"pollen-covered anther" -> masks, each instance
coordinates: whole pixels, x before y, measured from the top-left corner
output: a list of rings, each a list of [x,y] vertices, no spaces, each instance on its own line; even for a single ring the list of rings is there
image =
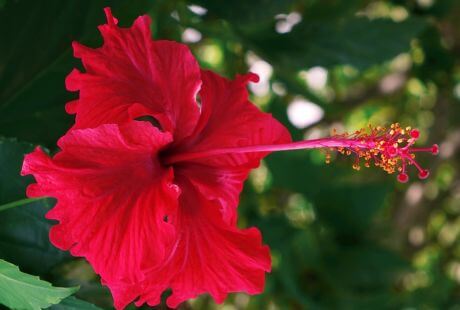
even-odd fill
[[[420,152],[427,152],[435,155],[439,153],[439,148],[436,143],[432,147],[418,148],[414,148],[413,145],[420,136],[419,130],[410,127],[402,128],[399,123],[393,123],[388,130],[382,126],[374,127],[370,125],[366,128],[356,131],[352,134],[337,134],[332,137],[339,139],[346,140],[348,144],[344,147],[336,147],[335,150],[342,154],[348,155],[355,154],[357,158],[353,165],[353,170],[360,170],[360,159],[363,158],[365,167],[370,167],[370,162],[373,161],[375,166],[379,167],[389,174],[398,173],[397,180],[402,183],[406,183],[409,179],[406,169],[407,166],[414,166],[418,171],[418,177],[425,180],[429,175],[429,171],[421,167],[417,161],[415,153]]]

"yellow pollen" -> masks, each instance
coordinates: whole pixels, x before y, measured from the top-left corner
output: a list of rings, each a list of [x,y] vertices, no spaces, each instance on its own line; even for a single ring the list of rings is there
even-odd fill
[[[328,151],[336,151],[341,154],[350,156],[351,155],[356,156],[356,159],[352,166],[353,170],[361,170],[360,160],[363,159],[363,166],[369,168],[372,163],[386,172],[390,174],[397,172],[404,172],[403,165],[411,165],[409,158],[415,158],[415,154],[405,154],[406,146],[411,145],[416,141],[410,135],[411,127],[401,128],[399,123],[390,124],[390,129],[380,126],[374,127],[371,125],[363,129],[354,131],[352,134],[346,133],[340,134],[336,134],[337,130],[331,129],[336,138],[346,139],[350,139],[350,145],[345,147],[338,147],[328,148]],[[325,160],[328,165],[331,161],[331,156],[327,152]]]

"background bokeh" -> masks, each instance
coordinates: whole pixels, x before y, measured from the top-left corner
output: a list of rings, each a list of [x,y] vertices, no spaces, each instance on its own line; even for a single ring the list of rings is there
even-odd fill
[[[205,295],[183,305],[186,309],[460,309],[460,152],[460,2],[453,0],[404,0],[382,1],[350,0],[238,0],[226,1],[204,0],[107,1],[93,0],[0,0],[0,136],[0,205],[23,199],[25,186],[32,180],[18,175],[24,154],[38,144],[55,151],[55,141],[71,126],[72,117],[64,113],[64,103],[76,96],[65,91],[64,78],[80,62],[72,57],[71,40],[77,40],[94,48],[102,43],[96,27],[104,22],[103,6],[111,6],[122,26],[129,26],[137,16],[147,13],[152,16],[154,37],[186,42],[203,66],[230,78],[250,70],[260,75],[262,82],[250,85],[253,101],[262,109],[270,112],[290,129],[295,140],[329,135],[331,128],[352,131],[368,124],[385,125],[395,122],[420,128],[422,144],[440,143],[440,156],[420,156],[420,162],[432,171],[429,180],[418,181],[414,170],[409,184],[399,184],[394,177],[376,169],[352,170],[352,158],[335,157],[330,165],[324,164],[324,154],[318,150],[271,154],[246,182],[239,210],[241,227],[258,226],[272,251],[273,271],[268,275],[265,292],[258,296],[234,294],[219,306]],[[48,242],[47,232],[51,224],[42,217],[53,201],[40,201],[0,212],[0,257],[18,265],[21,269],[61,286],[81,285],[77,297],[105,309],[111,309],[111,298],[88,264],[56,249]],[[74,299],[53,309],[97,309]]]

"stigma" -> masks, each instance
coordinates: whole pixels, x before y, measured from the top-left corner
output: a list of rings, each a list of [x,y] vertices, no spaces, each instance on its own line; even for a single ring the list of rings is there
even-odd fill
[[[419,179],[426,179],[429,175],[429,170],[422,167],[416,160],[416,153],[423,152],[437,155],[439,151],[439,146],[435,144],[430,147],[416,148],[414,145],[420,136],[419,130],[408,127],[402,128],[399,123],[393,123],[389,128],[369,126],[351,133],[338,134],[334,129],[330,139],[337,139],[341,141],[348,141],[344,145],[335,147],[330,147],[329,150],[337,151],[341,154],[346,155],[355,156],[355,160],[353,164],[353,169],[358,170],[363,166],[368,168],[373,165],[379,167],[389,174],[397,173],[397,180],[402,183],[408,182],[409,176],[407,171],[409,166],[413,166],[418,172]],[[330,153],[326,153],[326,163],[330,162]]]

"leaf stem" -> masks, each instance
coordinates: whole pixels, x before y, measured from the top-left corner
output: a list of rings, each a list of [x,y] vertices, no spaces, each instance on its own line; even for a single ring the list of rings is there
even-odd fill
[[[0,206],[0,212],[8,209],[13,208],[27,204],[37,201],[45,199],[47,197],[43,197],[39,198],[27,198],[15,201],[1,205]]]

